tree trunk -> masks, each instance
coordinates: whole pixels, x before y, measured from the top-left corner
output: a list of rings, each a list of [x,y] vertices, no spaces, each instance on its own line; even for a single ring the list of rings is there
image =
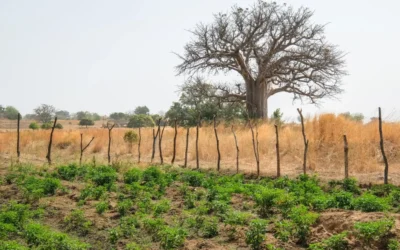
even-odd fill
[[[264,119],[268,119],[267,94],[267,89],[265,85],[266,84],[254,83],[249,83],[251,84],[246,84],[246,105],[247,111],[249,115],[251,118]]]

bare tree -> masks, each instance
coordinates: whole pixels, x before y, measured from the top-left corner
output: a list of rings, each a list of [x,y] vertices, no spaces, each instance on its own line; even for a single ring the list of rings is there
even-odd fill
[[[234,5],[229,13],[219,13],[214,16],[214,22],[210,24],[199,23],[191,32],[194,38],[184,46],[184,54],[178,55],[182,62],[176,67],[178,74],[187,74],[194,77],[200,73],[209,73],[214,74],[230,72],[237,72],[242,78],[244,89],[240,85],[223,85],[219,86],[221,98],[234,98],[245,102],[250,117],[267,118],[267,99],[277,93],[285,92],[293,94],[293,99],[307,99],[312,103],[316,103],[320,99],[326,97],[332,97],[342,92],[340,81],[345,72],[344,53],[334,45],[327,42],[325,36],[324,25],[313,24],[312,20],[313,12],[307,8],[295,9],[289,6],[259,0],[252,6],[246,9]]]
[[[114,122],[111,126],[111,123],[107,123],[108,135],[109,135],[108,150],[108,163],[110,166],[111,162],[111,157],[110,153],[111,149],[111,140],[112,140],[111,136],[111,132],[115,125],[115,124]]]
[[[52,162],[51,159],[51,152],[53,136],[54,130],[57,122],[57,118],[56,116],[51,130],[49,142],[47,155],[46,156],[47,161],[48,159],[48,163],[50,166]]]
[[[89,142],[84,148],[83,145],[83,135],[81,132],[80,137],[80,157],[79,164],[81,167],[83,155],[84,151],[88,148],[94,139],[96,137],[92,137],[92,138]]]

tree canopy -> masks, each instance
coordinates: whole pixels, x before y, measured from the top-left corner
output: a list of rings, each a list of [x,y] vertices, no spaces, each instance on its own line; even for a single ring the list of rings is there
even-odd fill
[[[45,104],[43,104],[41,105],[35,109],[34,109],[37,119],[43,123],[47,123],[51,122],[51,121],[55,115],[56,110],[54,106]]]
[[[14,107],[12,106],[8,106],[4,107],[0,105],[0,118],[6,118],[11,120],[15,120],[18,119],[18,115],[19,111]]]
[[[150,111],[148,107],[146,106],[139,106],[135,108],[134,113],[134,114],[139,115],[149,115]]]

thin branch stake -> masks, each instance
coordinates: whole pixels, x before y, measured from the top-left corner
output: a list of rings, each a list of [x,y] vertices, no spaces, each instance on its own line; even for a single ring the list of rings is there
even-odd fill
[[[349,164],[348,155],[349,149],[348,145],[347,136],[345,135],[343,135],[344,145],[344,161],[345,175],[345,179],[349,178]]]
[[[162,149],[162,140],[165,127],[166,123],[164,122],[162,130],[160,131],[159,138],[159,152],[161,166],[164,162],[163,160]]]
[[[279,131],[278,126],[277,124],[273,125],[275,126],[276,140],[276,149],[277,165],[277,177],[279,178],[281,175],[280,160],[280,156],[279,139]]]
[[[306,165],[307,167],[307,155],[309,143],[308,139],[306,137],[304,125],[304,120],[302,112],[302,110],[298,108],[297,110],[299,114],[301,119],[302,131],[303,139],[304,143],[304,147],[303,164],[303,174],[306,174],[307,172]]]
[[[220,167],[221,155],[219,145],[219,140],[217,132],[217,125],[216,120],[216,116],[215,114],[213,119],[214,121],[214,129],[216,141],[217,150],[218,158],[217,165],[217,169],[218,173],[220,171]]]
[[[388,184],[388,175],[389,167],[388,162],[384,149],[384,141],[382,127],[382,122],[381,109],[379,106],[379,127],[380,141],[380,145],[381,151],[383,158],[385,166],[384,173],[384,184]]]
[[[175,118],[174,123],[174,132],[173,147],[173,154],[171,162],[172,166],[173,165],[175,161],[176,151],[176,147],[177,131],[177,121]]]
[[[110,166],[111,162],[111,157],[110,153],[111,149],[111,140],[112,140],[111,136],[111,132],[115,125],[115,122],[110,128],[109,123],[107,123],[108,135],[109,135],[108,150],[108,163]]]
[[[80,156],[79,165],[81,166],[82,163],[83,153],[90,145],[94,139],[96,137],[92,137],[92,138],[89,142],[84,148],[83,145],[83,135],[81,132],[80,137],[81,138],[80,145]]]
[[[190,129],[191,128],[187,127],[186,140],[185,155],[184,164],[184,168],[187,168],[187,158],[188,152],[189,136]]]
[[[231,130],[233,134],[235,142],[236,150],[236,173],[239,173],[239,148],[236,135],[234,129],[233,125],[232,124]]]
[[[48,163],[50,166],[52,162],[51,159],[51,152],[53,136],[54,130],[57,122],[57,118],[56,116],[51,130],[49,143],[48,147],[48,151],[46,157],[47,161],[48,159]]]

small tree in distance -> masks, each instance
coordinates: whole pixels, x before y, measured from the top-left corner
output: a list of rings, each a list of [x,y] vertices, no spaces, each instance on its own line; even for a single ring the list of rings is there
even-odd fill
[[[148,107],[146,106],[139,106],[135,108],[134,113],[136,115],[149,115],[150,111]]]
[[[151,116],[142,114],[138,115],[135,115],[131,117],[127,126],[130,128],[148,127],[152,127],[156,125],[155,124]]]
[[[138,136],[136,132],[134,131],[127,131],[124,135],[124,140],[127,144],[128,142],[129,148],[129,153],[132,153],[132,150],[133,144],[137,142],[138,140]]]
[[[43,123],[50,123],[55,114],[56,110],[54,106],[45,104],[43,104],[41,105],[35,109],[34,110],[35,113],[38,119]]]
[[[94,121],[90,119],[83,119],[81,120],[80,120],[79,124],[80,126],[84,126],[89,127],[87,126],[92,126],[94,125]]]

